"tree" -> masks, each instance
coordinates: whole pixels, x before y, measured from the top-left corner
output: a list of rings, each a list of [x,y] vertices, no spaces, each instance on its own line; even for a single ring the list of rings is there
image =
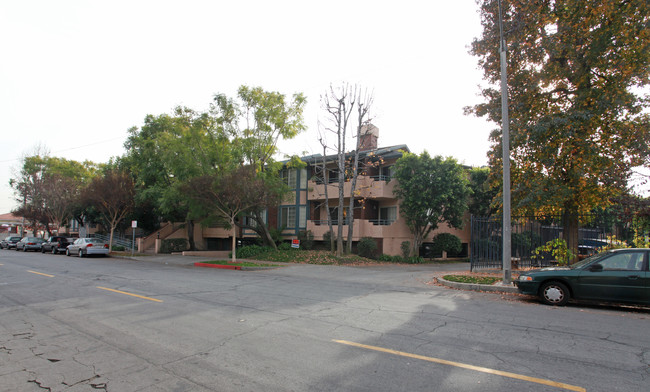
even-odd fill
[[[23,164],[20,172],[9,181],[16,192],[16,201],[20,203],[20,207],[13,212],[31,221],[35,231],[39,222],[51,236],[51,223],[59,230],[72,217],[78,204],[79,190],[94,174],[96,170],[96,165],[88,161],[81,163],[63,158],[51,157],[43,148],[39,148],[34,155],[23,158]]]
[[[469,171],[469,185],[471,192],[471,196],[469,206],[469,213],[475,216],[490,217],[494,213],[493,202],[499,193],[499,189],[495,187],[491,187],[489,181],[490,169],[486,167],[481,167],[479,168],[471,168]]]
[[[273,157],[278,153],[277,144],[280,139],[290,139],[294,137],[305,129],[302,115],[306,101],[305,97],[300,93],[294,94],[289,100],[283,93],[266,91],[259,87],[240,86],[236,99],[230,98],[223,94],[216,94],[211,112],[217,123],[225,133],[232,137],[233,158],[240,162],[253,168],[258,175],[264,178],[262,183],[270,187],[268,196],[276,200],[281,199],[287,191],[286,187],[277,186],[279,182],[271,180],[271,177],[279,177],[280,166]],[[256,224],[247,227],[256,232],[268,246],[277,247],[263,218],[262,213],[266,204],[261,204],[256,208],[251,208],[250,213]]]
[[[269,196],[269,190],[274,188],[266,185],[264,177],[258,175],[254,167],[250,166],[242,166],[232,171],[224,171],[214,175],[197,177],[193,179],[187,184],[186,189],[197,209],[200,209],[203,213],[205,223],[222,222],[232,230],[232,262],[236,261],[236,241],[237,235],[236,230],[238,222],[246,213],[267,203],[272,199],[273,195]]]
[[[359,87],[344,84],[337,88],[331,86],[328,92],[321,97],[321,105],[327,116],[327,122],[323,125],[324,131],[333,134],[336,140],[333,146],[328,147],[335,151],[336,157],[336,168],[338,195],[336,247],[336,254],[340,257],[344,253],[343,244],[343,225],[348,224],[347,248],[345,252],[351,252],[354,217],[353,213],[356,189],[357,178],[359,174],[359,156],[362,132],[367,132],[370,126],[370,110],[373,100],[372,94],[362,92]],[[348,137],[348,126],[355,118],[351,118],[356,107],[357,113],[356,130],[353,136],[357,140],[350,160],[346,151],[346,145]],[[326,184],[330,184],[329,174],[324,160],[321,172],[325,183],[326,203],[330,202]],[[350,181],[350,198],[347,213],[344,207],[345,197],[344,190],[345,184]],[[320,135],[319,140],[325,152],[328,148],[325,135]],[[333,233],[328,203],[326,205],[330,232]],[[330,236],[331,241],[334,236]]]
[[[226,133],[210,112],[201,113],[185,107],[176,107],[172,114],[147,115],[141,129],[131,128],[129,137],[125,145],[127,153],[117,164],[122,168],[131,171],[134,175],[137,190],[135,202],[139,205],[150,205],[161,218],[170,221],[185,221],[191,250],[195,249],[193,230],[195,219],[202,219],[199,212],[191,209],[189,195],[183,190],[188,182],[197,177],[211,175],[218,171],[237,164],[236,160],[232,159],[230,141]]]
[[[420,156],[408,153],[399,158],[394,166],[394,177],[398,182],[394,190],[394,194],[400,201],[399,208],[400,216],[404,218],[413,236],[410,256],[417,256],[419,249],[425,238],[442,223],[446,223],[449,227],[462,228],[464,215],[467,210],[467,202],[470,194],[466,172],[453,158],[443,158],[439,156],[431,158],[425,150]]]
[[[577,255],[578,216],[600,206],[608,205],[610,199],[624,190],[633,167],[648,163],[650,140],[650,100],[640,95],[650,82],[650,4],[645,0],[614,1],[564,0],[541,2],[503,0],[503,28],[508,46],[508,92],[510,103],[510,148],[512,156],[513,211],[522,214],[563,214],[565,241]],[[497,0],[486,0],[481,3],[483,35],[472,42],[471,54],[478,56],[486,80],[493,86],[481,90],[486,101],[467,110],[477,115],[485,116],[496,123],[501,122],[500,93],[495,87],[500,78]],[[501,135],[497,129],[491,133],[492,149],[489,154],[492,173],[497,179],[501,176]]]
[[[117,226],[133,208],[134,204],[134,185],[132,177],[127,173],[110,168],[107,172],[93,179],[88,186],[84,189],[82,198],[87,204],[96,208],[103,219],[110,227],[110,233],[109,248],[112,249],[114,231]]]

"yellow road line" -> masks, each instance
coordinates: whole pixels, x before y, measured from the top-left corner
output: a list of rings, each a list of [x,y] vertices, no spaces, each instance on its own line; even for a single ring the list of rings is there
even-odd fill
[[[139,298],[161,303],[164,301],[157,299],[148,297],[135,294],[122,291],[99,286],[96,288],[100,289],[118,293],[127,295]]]
[[[34,271],[30,270],[26,271],[31,273],[40,275],[48,277],[54,277],[54,275],[47,274]]]
[[[335,342],[342,344],[391,354],[411,358],[462,368],[470,370],[512,378],[535,383],[577,392],[586,392],[585,388],[568,384],[553,381],[539,378],[531,377],[514,373],[506,372],[488,368],[475,366],[467,364],[413,354],[385,348],[357,343],[343,340],[332,340]]]

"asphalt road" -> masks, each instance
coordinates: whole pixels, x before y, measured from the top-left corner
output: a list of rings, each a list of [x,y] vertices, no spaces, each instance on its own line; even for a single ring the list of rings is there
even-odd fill
[[[650,377],[650,311],[620,307],[573,305],[562,308],[548,307],[522,296],[459,291],[430,284],[432,276],[441,270],[431,266],[348,267],[301,265],[262,271],[237,271],[192,267],[193,258],[144,258],[137,260],[114,258],[78,258],[1,250],[0,255],[0,391],[516,391],[647,391]],[[467,269],[466,265],[442,267]]]

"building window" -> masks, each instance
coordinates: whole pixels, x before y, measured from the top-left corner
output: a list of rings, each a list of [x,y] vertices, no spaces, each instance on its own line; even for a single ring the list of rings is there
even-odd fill
[[[397,208],[396,206],[392,206],[390,207],[381,207],[379,210],[379,215],[378,224],[381,225],[389,225],[393,223],[397,218]]]
[[[299,170],[301,171],[299,172],[300,176],[300,189],[307,189],[307,170],[308,169],[304,168]]]
[[[330,215],[332,222],[333,225],[338,225],[338,207],[333,207],[329,208],[330,211]],[[349,208],[344,206],[343,211],[343,223],[344,225],[349,223]]]
[[[378,179],[381,181],[386,181],[386,182],[390,181],[394,173],[394,171],[393,166],[390,166],[386,167],[382,167],[380,170],[380,174]]]
[[[287,229],[306,228],[307,220],[306,215],[306,206],[287,206],[280,208],[280,216],[279,218],[280,226]]]
[[[291,189],[307,189],[307,168],[302,169],[285,169],[281,171],[281,176],[285,184]],[[300,188],[297,188],[298,184],[298,180],[299,182]]]
[[[256,228],[258,225],[253,215],[244,215],[242,218],[242,222],[243,226],[247,226],[252,228]],[[261,213],[261,217],[264,224],[268,223],[267,222],[267,212],[265,211]]]

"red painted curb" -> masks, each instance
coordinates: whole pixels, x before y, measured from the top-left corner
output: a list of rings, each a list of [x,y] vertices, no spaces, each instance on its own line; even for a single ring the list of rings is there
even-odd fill
[[[195,264],[194,262],[194,266],[200,267],[215,268],[226,269],[237,270],[241,270],[241,266],[225,265],[224,265],[205,263],[196,262]]]

